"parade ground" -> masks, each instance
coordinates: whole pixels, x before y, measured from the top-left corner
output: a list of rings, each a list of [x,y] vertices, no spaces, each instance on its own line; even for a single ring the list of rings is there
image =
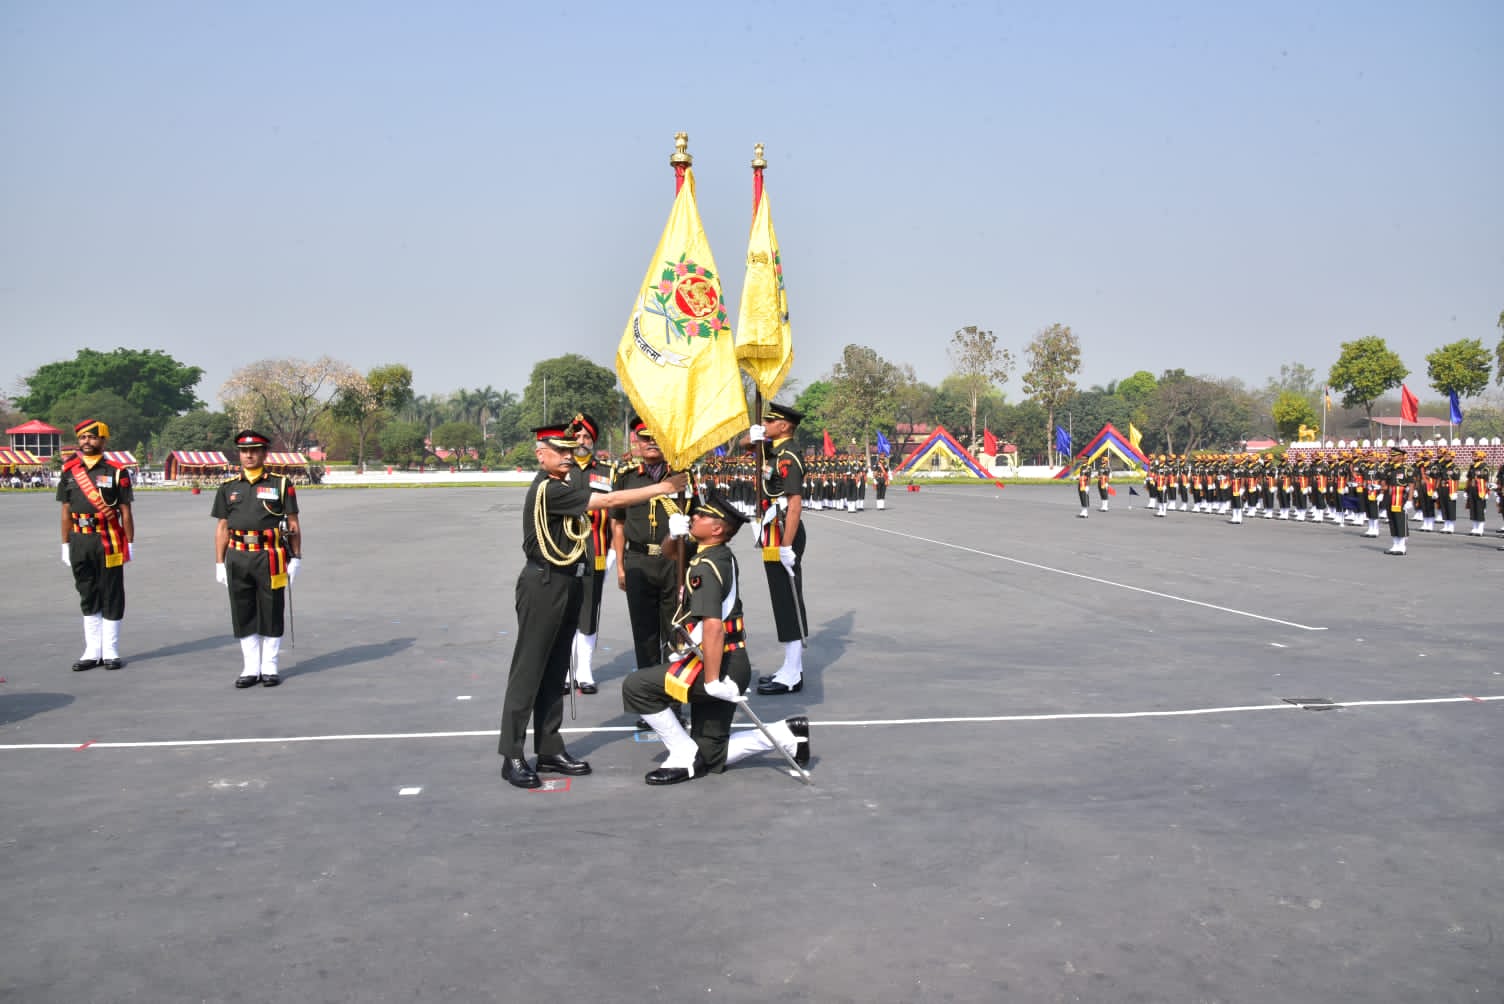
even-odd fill
[[[0,693],[1,1000],[21,1002],[802,1001],[1497,1002],[1504,998],[1504,555],[1488,537],[1414,535],[1404,558],[1357,529],[1182,513],[1156,519],[1120,489],[1112,511],[1080,519],[1072,486],[894,490],[887,511],[809,512],[805,577],[811,628],[802,694],[751,699],[763,720],[810,716],[813,785],[802,784],[772,755],[669,789],[642,783],[664,751],[621,710],[620,682],[633,665],[624,600],[608,587],[596,670],[602,692],[578,698],[565,740],[595,773],[524,792],[500,780],[495,731],[516,627],[511,597],[520,564],[521,487],[304,491],[304,552],[280,688],[233,689],[240,658],[214,568],[209,493],[140,492],[136,559],[127,568],[122,671],[69,672],[82,646],[76,594],[58,558],[58,507],[45,492],[0,496],[6,573]],[[737,541],[754,671],[770,673],[780,661],[758,552],[746,531]]]

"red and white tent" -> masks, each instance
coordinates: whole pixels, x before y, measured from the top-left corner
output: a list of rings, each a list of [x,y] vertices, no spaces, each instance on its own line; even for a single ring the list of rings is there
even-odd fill
[[[228,472],[232,465],[223,453],[215,451],[172,451],[165,460],[163,476],[167,480],[176,480],[182,477],[206,477]]]
[[[130,451],[104,451],[105,458],[115,463],[128,467],[140,467],[139,462]]]
[[[0,447],[0,469],[11,469],[21,467],[33,467],[46,465],[47,461],[37,458],[26,450]]]
[[[291,468],[306,469],[309,463],[308,459],[303,453],[288,453],[268,452],[265,462],[265,467],[273,469],[284,469]]]

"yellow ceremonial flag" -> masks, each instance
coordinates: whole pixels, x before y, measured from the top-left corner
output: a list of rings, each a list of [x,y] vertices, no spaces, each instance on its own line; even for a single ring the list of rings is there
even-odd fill
[[[1324,410],[1327,412],[1331,412],[1332,402],[1330,387],[1326,386],[1323,393],[1324,401]]]
[[[671,467],[683,469],[709,450],[747,429],[749,424],[732,331],[723,301],[721,283],[697,209],[692,169],[687,169],[667,223],[648,268],[617,351],[617,374],[630,400],[655,437]]]
[[[736,346],[736,356],[741,367],[751,376],[766,400],[773,400],[787,375],[794,359],[786,294],[778,243],[772,222],[768,196],[764,191],[759,198],[750,233],[743,290],[737,327],[740,333]]]
[[[1140,442],[1143,434],[1130,422],[1129,436],[1131,444],[1136,451],[1142,453]]]

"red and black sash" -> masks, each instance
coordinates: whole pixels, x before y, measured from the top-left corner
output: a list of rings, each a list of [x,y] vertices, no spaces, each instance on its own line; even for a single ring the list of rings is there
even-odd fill
[[[106,503],[100,490],[94,482],[85,463],[76,455],[64,465],[64,471],[71,474],[75,483],[88,502],[93,506],[100,520],[100,536],[104,551],[106,567],[119,567],[129,560],[129,548],[119,511]],[[110,469],[115,471],[118,485],[119,469],[111,465]],[[103,464],[110,463],[102,459]]]

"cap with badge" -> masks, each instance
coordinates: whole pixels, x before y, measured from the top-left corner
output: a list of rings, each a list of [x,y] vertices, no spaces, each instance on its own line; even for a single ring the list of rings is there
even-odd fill
[[[733,533],[749,521],[735,506],[717,491],[711,490],[698,499],[690,509],[690,514],[719,519],[725,522]]]
[[[572,450],[576,445],[576,439],[573,430],[573,423],[567,426],[555,423],[532,428],[536,442],[559,450]]]
[[[234,441],[237,449],[246,449],[265,448],[269,447],[271,441],[268,437],[256,431],[248,429],[237,433]]]
[[[638,440],[653,441],[655,438],[648,428],[646,421],[639,416],[633,419],[631,423],[631,431]]]
[[[599,424],[590,416],[580,411],[574,417],[571,424],[571,428],[576,431],[585,431],[593,441],[599,439]]]
[[[801,412],[790,406],[770,401],[764,404],[762,420],[765,423],[778,420],[784,420],[796,426],[801,422],[804,416]]]
[[[77,436],[88,434],[95,435],[102,439],[109,439],[109,430],[107,425],[102,421],[90,418],[77,423],[74,427],[74,431]]]

